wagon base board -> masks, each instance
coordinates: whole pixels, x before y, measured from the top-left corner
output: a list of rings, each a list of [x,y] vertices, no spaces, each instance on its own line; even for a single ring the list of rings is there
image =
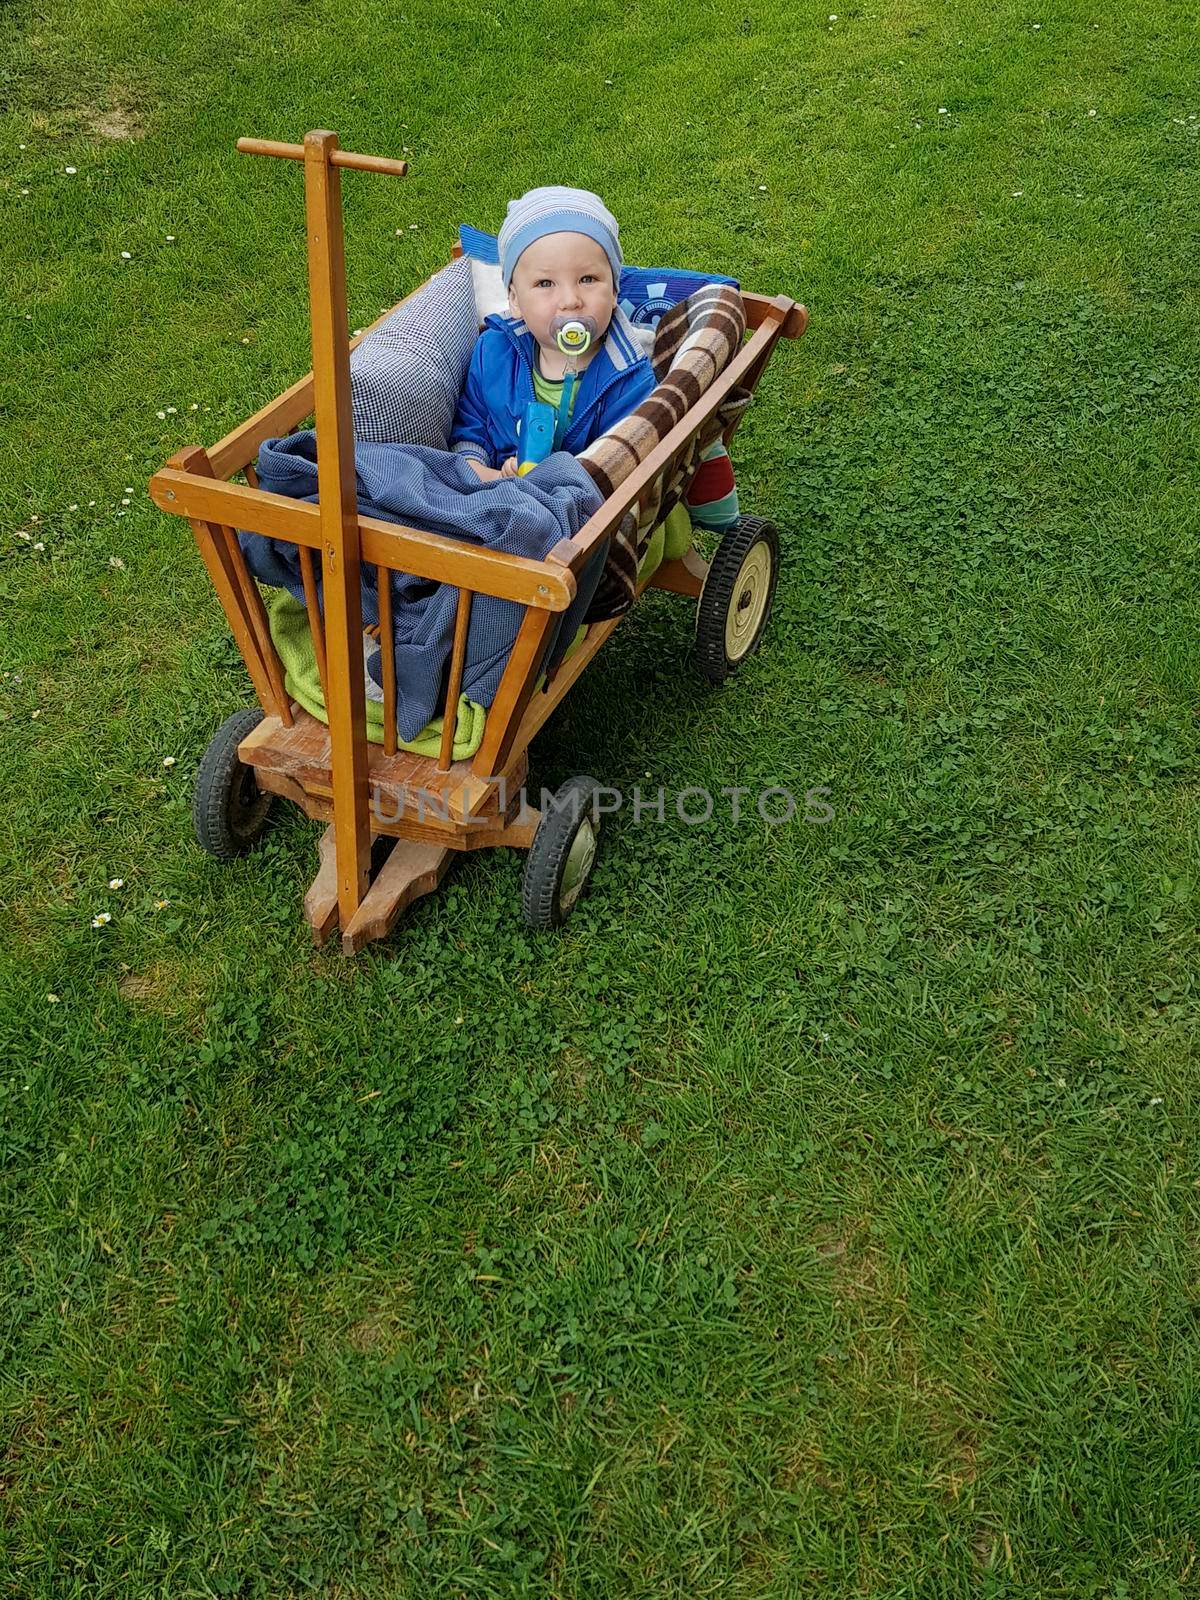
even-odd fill
[[[377,745],[369,747],[367,784],[370,796],[372,832],[406,836],[395,824],[405,820],[422,829],[421,838],[469,830],[472,835],[482,832],[481,821],[491,816],[501,824],[501,800],[511,800],[527,772],[527,751],[513,756],[503,772],[484,778],[474,774],[470,760],[456,761],[442,769],[435,758],[401,751],[389,756]],[[311,816],[324,816],[320,801],[333,797],[332,746],[327,726],[297,705],[292,705],[293,725],[286,728],[277,717],[267,715],[239,746],[239,759],[255,770],[260,787],[297,801]]]

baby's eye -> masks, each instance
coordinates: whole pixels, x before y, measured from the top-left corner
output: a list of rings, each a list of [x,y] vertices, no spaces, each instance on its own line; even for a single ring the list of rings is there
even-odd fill
[[[581,282],[588,283],[593,283],[597,281],[596,275],[586,274],[581,278]]]
[[[537,280],[534,286],[537,288],[547,288],[552,286],[552,280],[545,278]]]

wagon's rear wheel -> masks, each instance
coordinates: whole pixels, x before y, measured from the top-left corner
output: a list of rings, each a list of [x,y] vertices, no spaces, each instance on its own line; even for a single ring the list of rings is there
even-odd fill
[[[719,684],[739,668],[758,646],[770,616],[778,575],[779,545],[776,527],[768,520],[744,515],[723,537],[711,563],[697,609],[694,660],[701,674],[714,684]]]
[[[584,891],[594,866],[599,832],[599,819],[594,804],[598,786],[593,778],[578,775],[561,786],[541,818],[528,853],[522,883],[522,913],[528,927],[544,930],[562,925]]]
[[[237,751],[242,740],[260,723],[263,713],[257,709],[244,709],[227,718],[208,745],[197,773],[193,809],[196,838],[203,849],[220,861],[229,861],[253,847],[265,829],[273,795],[259,789],[253,769],[241,761]]]

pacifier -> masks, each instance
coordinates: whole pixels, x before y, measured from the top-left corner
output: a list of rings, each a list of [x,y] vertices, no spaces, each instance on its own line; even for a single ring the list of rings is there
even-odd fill
[[[551,321],[550,332],[558,349],[565,357],[576,357],[584,355],[591,347],[598,333],[596,321],[589,316],[576,317],[560,316]]]

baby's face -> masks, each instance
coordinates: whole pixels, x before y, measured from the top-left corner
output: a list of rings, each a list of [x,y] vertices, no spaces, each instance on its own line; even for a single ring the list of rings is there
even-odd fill
[[[589,316],[596,321],[598,336],[591,353],[595,352],[610,323],[617,301],[610,264],[602,247],[586,235],[573,232],[562,232],[544,236],[526,249],[517,261],[509,292],[510,308],[514,315],[523,318],[544,354],[554,356],[557,348],[548,330],[557,316]]]

